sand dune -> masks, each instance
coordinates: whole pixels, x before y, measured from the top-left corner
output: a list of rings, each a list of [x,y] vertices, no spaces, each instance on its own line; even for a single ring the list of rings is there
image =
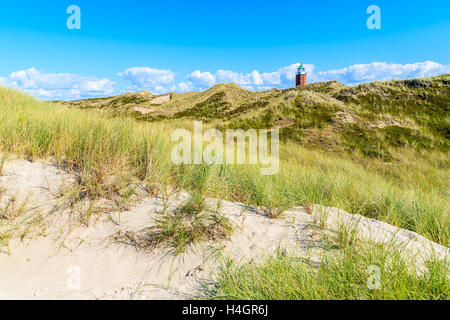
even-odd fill
[[[64,199],[61,195],[61,188],[74,184],[75,177],[55,167],[51,161],[30,161],[14,159],[5,162],[0,178],[2,212],[7,212],[5,205],[9,204],[9,212],[13,206],[20,215],[5,217],[0,220],[1,232],[10,236],[8,240],[4,240],[0,255],[0,299],[187,299],[198,295],[202,285],[212,280],[222,257],[229,257],[238,262],[261,258],[281,248],[286,248],[312,264],[320,262],[320,254],[324,250],[317,228],[318,220],[325,224],[327,232],[331,232],[343,223],[357,230],[357,236],[366,240],[385,243],[392,242],[404,245],[405,254],[418,259],[429,256],[433,253],[444,259],[448,257],[450,250],[415,233],[394,227],[386,223],[350,214],[338,209],[314,206],[308,211],[300,207],[285,211],[279,219],[270,219],[256,208],[237,203],[207,198],[208,206],[215,207],[221,201],[221,211],[235,224],[234,232],[229,240],[202,243],[177,256],[173,256],[169,249],[163,248],[145,251],[116,241],[116,233],[138,232],[154,223],[154,218],[162,214],[165,202],[169,204],[169,210],[187,200],[190,195],[181,191],[164,200],[161,195],[154,197],[144,194],[128,211],[120,212],[108,210],[91,218],[88,224],[81,224],[78,211],[86,205],[81,203],[72,207],[64,207]]]

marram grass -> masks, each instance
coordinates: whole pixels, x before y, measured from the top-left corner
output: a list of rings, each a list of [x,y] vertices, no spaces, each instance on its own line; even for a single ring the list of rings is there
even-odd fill
[[[369,244],[345,247],[339,254],[332,252],[326,253],[320,265],[313,265],[284,251],[256,262],[249,263],[239,266],[229,260],[224,260],[214,285],[204,285],[203,298],[232,300],[413,300],[448,300],[450,296],[449,265],[441,260],[424,261],[424,267],[420,268],[404,258],[398,248]]]

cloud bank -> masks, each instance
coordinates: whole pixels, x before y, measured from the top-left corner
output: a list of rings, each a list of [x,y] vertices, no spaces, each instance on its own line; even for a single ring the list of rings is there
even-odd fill
[[[208,89],[218,83],[229,83],[233,82],[249,90],[265,90],[273,88],[286,88],[294,86],[296,70],[300,63],[295,63],[271,72],[260,72],[256,70],[246,73],[238,72],[231,70],[218,70],[214,72],[196,70],[185,76],[183,81],[177,83],[175,79],[177,74],[173,71],[146,67],[137,67],[129,68],[116,75],[131,84],[126,91],[137,91],[144,90],[157,94],[166,93],[172,91],[176,92],[199,91]],[[89,97],[110,95],[118,93],[115,87],[115,82],[105,78],[103,79],[66,73],[45,73],[31,68],[11,73],[8,77],[0,78],[0,85],[6,86],[22,90],[39,98],[48,100],[61,99],[71,100]],[[374,62],[366,64],[356,64],[344,68],[325,71],[316,71],[316,67],[310,63],[304,65],[308,74],[308,82],[316,82],[334,80],[350,85],[371,81],[425,77],[433,76],[450,72],[450,64],[445,65],[431,61],[408,64],[398,64],[382,62]]]
[[[356,64],[345,68],[326,71],[322,72],[312,73],[310,78],[313,82],[333,80],[336,80],[348,85],[359,84],[357,83],[368,82],[379,80],[383,81],[395,79],[417,78],[422,77],[429,77],[450,72],[450,64],[444,65],[430,61],[410,64],[395,64],[383,62],[375,62],[368,64]]]
[[[218,70],[214,73],[197,70],[187,75],[184,81],[174,84],[173,85],[174,73],[167,70],[159,70],[159,74],[155,69],[149,69],[153,72],[146,72],[145,78],[138,74],[129,74],[127,78],[137,87],[143,89],[150,88],[157,89],[156,93],[172,91],[178,92],[195,91],[199,91],[207,89],[218,83],[228,83],[233,82],[249,90],[265,90],[273,88],[285,88],[292,87],[295,82],[295,76],[299,63],[295,63],[272,72],[260,72],[256,70],[248,73],[241,73],[230,70]],[[344,68],[325,71],[316,71],[316,67],[310,63],[304,65],[308,74],[308,82],[316,82],[334,80],[350,85],[379,80],[404,79],[409,78],[428,77],[450,72],[450,64],[444,65],[431,61],[426,61],[409,64],[397,64],[382,62],[375,62],[367,64],[357,64]],[[170,77],[163,77],[164,81],[161,81],[161,74],[170,74]],[[131,68],[134,69],[145,69],[143,68]]]
[[[97,96],[108,95],[115,92],[114,82],[105,78],[99,79],[95,77],[81,76],[76,74],[66,73],[45,73],[34,68],[27,69],[11,73],[8,77],[0,77],[0,85],[21,90],[41,99],[55,100],[56,99],[78,99]]]

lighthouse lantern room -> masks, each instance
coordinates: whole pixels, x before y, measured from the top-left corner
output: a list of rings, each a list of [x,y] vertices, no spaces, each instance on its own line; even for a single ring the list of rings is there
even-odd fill
[[[305,86],[307,82],[307,74],[303,64],[300,64],[300,65],[297,70],[296,79],[296,86]]]

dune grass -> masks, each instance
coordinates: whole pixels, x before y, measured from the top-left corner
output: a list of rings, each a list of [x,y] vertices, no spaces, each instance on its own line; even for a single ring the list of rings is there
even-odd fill
[[[213,287],[205,285],[203,293],[205,298],[213,299],[254,300],[402,300],[448,300],[450,296],[450,283],[448,279],[448,264],[441,260],[424,261],[426,271],[420,270],[416,265],[403,258],[399,248],[369,244],[355,246],[348,246],[338,254],[330,252],[325,255],[320,265],[315,266],[297,258],[285,251],[280,251],[277,255],[268,257],[258,262],[248,263],[239,267],[229,260],[223,263],[216,282]]]
[[[185,252],[188,247],[205,241],[219,241],[225,239],[229,239],[234,227],[233,223],[220,211],[220,207],[214,208],[209,208],[206,203],[205,198],[200,194],[192,194],[189,199],[172,210],[167,210],[155,219],[155,224],[142,230],[138,233],[127,232],[126,234],[120,233],[116,235],[116,241],[123,243],[130,244],[140,249],[147,250],[151,250],[162,247],[170,249],[175,256]]]
[[[205,196],[212,196],[278,210],[291,206],[312,203],[338,207],[351,212],[382,220],[419,233],[432,240],[448,246],[450,238],[450,219],[448,211],[448,155],[444,152],[420,152],[406,147],[400,150],[393,150],[401,161],[385,164],[381,160],[359,158],[310,150],[288,142],[282,145],[280,150],[281,160],[279,173],[272,176],[261,176],[259,168],[253,165],[188,165],[178,166],[173,164],[170,158],[171,143],[169,139],[172,130],[181,127],[192,127],[191,121],[181,119],[154,123],[139,122],[127,117],[107,117],[95,113],[38,101],[29,96],[13,90],[0,88],[0,152],[15,154],[31,159],[46,157],[54,158],[62,167],[77,173],[83,195],[94,198],[115,195],[126,186],[138,182],[149,184],[155,182],[175,186],[193,192],[204,190]]]

